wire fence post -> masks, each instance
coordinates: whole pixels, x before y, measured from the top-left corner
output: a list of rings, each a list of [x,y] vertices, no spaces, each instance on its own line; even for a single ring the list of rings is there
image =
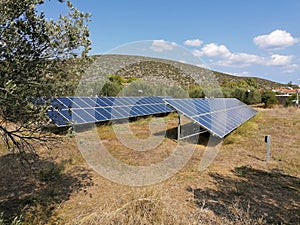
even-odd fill
[[[270,148],[271,142],[271,137],[272,136],[268,135],[266,136],[265,137],[265,142],[267,143],[266,158],[266,162],[269,162],[271,157],[271,152]]]
[[[176,112],[178,113],[178,125],[177,136],[178,134],[177,139],[179,142],[181,135],[181,117],[180,112]]]

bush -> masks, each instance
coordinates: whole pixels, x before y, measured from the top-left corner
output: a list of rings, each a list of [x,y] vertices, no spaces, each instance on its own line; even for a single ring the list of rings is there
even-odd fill
[[[296,94],[291,94],[293,95],[289,96],[287,100],[285,101],[284,106],[287,107],[292,106],[293,105],[293,101],[296,100],[297,97]]]
[[[167,89],[167,95],[170,96],[174,97],[175,98],[186,98],[188,97],[188,93],[182,88],[179,86],[171,86],[171,87]]]
[[[263,92],[261,96],[262,100],[262,104],[263,102],[265,106],[267,108],[273,107],[271,106],[278,104],[278,101],[274,92],[272,91],[267,91]]]
[[[108,77],[109,81],[110,81],[114,83],[118,83],[116,84],[123,85],[121,84],[126,83],[126,79],[125,81],[124,77],[117,75],[109,75]]]
[[[249,89],[242,88],[238,87],[239,88],[235,88],[232,95],[234,97],[247,104],[253,104],[260,103],[261,101],[261,96],[260,92],[256,89],[253,88]]]
[[[261,98],[261,94],[258,90],[254,89],[249,89],[249,92],[247,89],[246,96],[246,97],[244,102],[247,104],[255,104],[260,103],[262,99]]]
[[[204,98],[204,94],[202,89],[200,88],[202,87],[197,86],[189,90],[189,94],[190,98]]]
[[[155,94],[155,90],[153,86],[154,85],[149,84],[139,80],[132,82],[127,86],[123,88],[122,93],[123,95],[128,96],[152,96]]]
[[[225,98],[232,98],[233,97],[232,93],[232,91],[233,93],[232,88],[227,87],[223,87],[222,90],[223,94]]]
[[[206,97],[211,97],[220,98],[224,97],[223,94],[222,89],[218,87],[210,87],[203,89],[203,91]]]
[[[241,101],[245,102],[246,98],[247,89],[238,87],[234,89],[233,93],[233,97],[239,99]]]
[[[101,95],[99,96],[117,96],[120,92],[122,89],[122,85],[119,84],[114,82],[109,81],[107,82],[103,85],[102,89],[99,94]]]
[[[250,78],[248,78],[245,80],[249,87],[258,88],[258,84],[257,83],[255,80],[256,79]]]

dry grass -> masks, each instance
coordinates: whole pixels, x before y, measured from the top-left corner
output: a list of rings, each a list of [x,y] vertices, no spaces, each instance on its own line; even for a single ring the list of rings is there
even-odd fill
[[[41,152],[42,160],[36,166],[43,164],[47,165],[38,175],[25,175],[27,171],[20,169],[19,165],[11,165],[6,163],[12,160],[5,152],[0,159],[1,171],[7,171],[1,175],[0,184],[0,211],[12,218],[17,215],[22,214],[26,224],[178,224],[297,224],[300,220],[300,152],[299,144],[300,124],[300,111],[293,108],[279,108],[275,109],[261,109],[258,115],[226,137],[215,160],[205,171],[199,173],[198,168],[208,141],[208,136],[202,136],[191,159],[186,166],[172,177],[165,181],[154,185],[143,187],[130,187],[114,183],[91,170],[82,157],[76,146],[75,138],[66,137],[64,142],[51,152]],[[144,151],[137,151],[129,147],[125,147],[117,137],[114,128],[122,131],[127,139],[131,140],[124,127],[127,124],[117,124],[115,128],[111,126],[101,126],[97,128],[100,138],[112,155],[123,162],[132,165],[149,165],[160,161],[171,154],[177,142],[175,141],[177,121],[174,115],[170,115],[164,119],[166,125],[169,130],[163,140],[155,149]],[[150,124],[163,118],[147,118],[131,123],[133,144],[137,137],[144,141],[152,137],[150,133]],[[272,144],[271,148],[272,158],[269,163],[265,163],[266,146],[264,142],[264,135],[271,135]],[[192,143],[182,143],[183,147]],[[158,131],[156,137],[163,134]],[[56,166],[62,170],[56,170]]]

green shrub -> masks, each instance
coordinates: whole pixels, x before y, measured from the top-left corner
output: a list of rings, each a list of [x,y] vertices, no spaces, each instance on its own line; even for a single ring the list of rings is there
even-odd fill
[[[189,90],[189,94],[190,98],[204,98],[204,94],[202,89],[200,88],[202,87],[196,86]]]
[[[223,94],[222,89],[219,87],[206,87],[208,88],[204,88],[203,91],[206,97],[211,97],[220,98],[224,97]]]
[[[119,75],[109,75],[108,78],[110,82],[115,83],[121,85],[124,83],[126,83],[126,80],[124,79],[125,78]]]
[[[124,87],[122,91],[122,95],[129,96],[151,96],[155,94],[155,90],[153,85],[147,83],[140,80],[135,81],[131,82],[128,86]]]
[[[188,97],[188,93],[182,88],[179,86],[174,86],[172,87],[171,87],[167,89],[167,93],[165,93],[169,96],[171,96],[175,98],[186,98]]]
[[[239,99],[241,101],[245,102],[246,98],[247,89],[239,87],[238,87],[236,88],[235,88],[232,95],[234,96],[232,97]]]
[[[247,104],[256,104],[261,102],[262,98],[261,99],[261,94],[258,90],[254,89],[249,89],[248,91],[247,89],[246,95],[244,101]]]
[[[115,82],[107,81],[109,82],[107,82],[103,85],[102,89],[99,94],[101,95],[99,96],[117,96],[120,92],[122,89],[122,85],[119,84]]]
[[[267,108],[273,107],[271,106],[278,104],[278,101],[274,92],[272,91],[267,91],[263,92],[261,96],[262,100],[262,104],[263,102],[265,106]]]

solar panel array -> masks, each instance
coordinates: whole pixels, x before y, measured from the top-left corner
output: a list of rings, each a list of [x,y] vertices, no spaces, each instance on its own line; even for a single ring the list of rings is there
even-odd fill
[[[256,110],[253,109],[239,100],[231,98],[215,98],[211,99],[164,99],[172,108],[183,114],[213,134],[221,138],[225,137],[225,136],[231,132],[243,123],[252,117],[256,114]]]
[[[113,120],[142,116],[164,113],[168,113],[173,111],[172,107],[167,106],[163,100],[165,97],[158,97],[153,97],[64,97],[56,98],[51,101],[50,107],[47,113],[48,117],[59,127],[67,126],[77,124],[82,124]]]

